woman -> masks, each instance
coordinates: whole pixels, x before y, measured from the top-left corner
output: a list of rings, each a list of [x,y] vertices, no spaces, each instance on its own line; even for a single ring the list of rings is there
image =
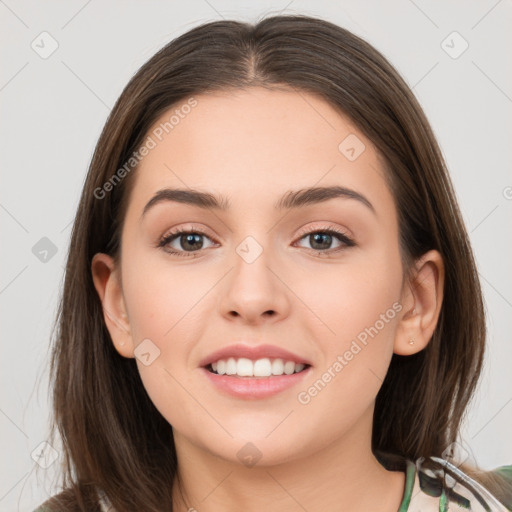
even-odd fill
[[[481,372],[486,341],[481,291],[470,245],[441,153],[424,114],[409,88],[386,59],[365,41],[327,21],[305,16],[274,16],[253,25],[232,21],[211,22],[193,29],[166,45],[137,72],[120,96],[101,134],[86,180],[73,229],[52,363],[55,426],[62,436],[65,456],[63,490],[38,510],[139,510],[150,511],[275,510],[426,511],[458,506],[478,510],[512,510],[512,465],[485,472],[464,464],[458,429]]]

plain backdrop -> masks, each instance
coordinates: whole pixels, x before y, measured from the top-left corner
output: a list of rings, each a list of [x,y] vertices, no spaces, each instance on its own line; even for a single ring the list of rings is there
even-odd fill
[[[512,5],[510,1],[449,2],[405,1],[276,1],[192,0],[187,2],[88,0],[34,2],[0,0],[1,46],[0,90],[1,112],[1,160],[0,219],[2,227],[0,293],[2,336],[0,419],[1,444],[0,511],[30,511],[57,490],[52,486],[58,460],[46,469],[38,462],[48,433],[49,399],[47,390],[49,336],[61,287],[70,229],[93,149],[110,109],[135,71],[168,41],[201,23],[225,18],[252,22],[264,14],[297,13],[320,16],[351,30],[371,43],[391,61],[415,92],[427,115],[446,158],[477,258],[488,314],[489,347],[478,395],[468,412],[463,431],[464,448],[473,460],[486,469],[512,463],[512,339],[511,235],[512,193],[511,159],[512,149],[512,80],[510,50],[512,43]],[[59,447],[46,448],[42,461],[51,462],[53,454],[60,455]]]

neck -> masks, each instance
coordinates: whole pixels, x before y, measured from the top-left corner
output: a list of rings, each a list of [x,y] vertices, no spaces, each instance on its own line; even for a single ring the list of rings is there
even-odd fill
[[[360,423],[342,437],[326,445],[320,450],[275,465],[255,465],[249,468],[238,462],[223,459],[191,443],[176,431],[174,436],[178,459],[178,474],[173,485],[173,510],[180,512],[195,510],[202,512],[214,512],[221,510],[228,512],[243,511],[290,512],[300,510],[334,510],[355,512],[379,509],[383,512],[396,512],[399,508],[404,493],[405,473],[388,471],[380,464],[371,451],[372,408],[369,412],[369,421]]]

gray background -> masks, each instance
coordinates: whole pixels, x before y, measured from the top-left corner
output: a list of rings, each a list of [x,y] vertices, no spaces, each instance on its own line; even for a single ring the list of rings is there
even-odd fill
[[[506,1],[455,2],[399,1],[261,1],[194,0],[189,2],[137,1],[98,1],[35,2],[0,0],[0,22],[4,40],[0,73],[2,187],[0,191],[0,218],[2,229],[0,292],[2,336],[0,420],[1,443],[0,510],[29,511],[57,490],[52,485],[58,460],[51,465],[53,452],[59,456],[59,445],[42,451],[40,445],[47,439],[49,406],[47,383],[49,335],[61,286],[71,226],[85,174],[99,133],[113,104],[134,72],[166,42],[200,23],[225,18],[253,21],[264,13],[301,13],[321,16],[351,30],[377,47],[398,69],[417,95],[432,125],[450,170],[477,257],[488,313],[489,349],[480,388],[463,430],[463,447],[470,459],[487,469],[512,462],[512,381],[511,374],[512,346],[510,334],[512,325],[511,248],[512,178],[510,174],[512,130],[512,79],[510,53],[512,46],[512,2]],[[51,49],[52,39],[59,45],[53,54],[42,59],[41,53]]]

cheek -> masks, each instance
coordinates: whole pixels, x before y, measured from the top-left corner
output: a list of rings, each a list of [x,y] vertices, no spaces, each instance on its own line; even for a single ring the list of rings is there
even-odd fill
[[[160,256],[152,257],[147,256],[139,258],[134,258],[123,267],[123,283],[132,332],[136,344],[145,338],[154,339],[157,344],[164,346],[169,344],[183,325],[190,327],[192,317],[197,319],[197,312],[201,305],[202,299],[215,284],[219,276],[201,270],[199,266],[192,271],[186,270],[179,265],[172,265]],[[184,339],[191,337],[191,331]]]
[[[212,301],[208,294],[218,281],[218,273],[199,269],[185,272],[179,265],[172,266],[162,258],[151,258],[147,255],[139,257],[132,251],[132,258],[123,263],[123,286],[130,322],[130,328],[135,347],[136,354],[149,353],[149,364],[144,364],[142,357],[137,357],[136,361],[143,384],[154,405],[173,426],[180,426],[183,418],[192,418],[198,415],[197,405],[186,391],[195,389],[193,360],[189,355],[201,337],[211,315]],[[142,265],[143,257],[147,261]]]
[[[321,348],[324,354],[335,354],[349,346],[350,341],[358,337],[364,342],[365,333],[370,328],[374,337],[386,338],[393,334],[397,316],[398,302],[400,298],[402,285],[402,270],[399,256],[391,250],[366,254],[362,253],[355,255],[342,264],[328,265],[317,265],[302,279],[294,281],[294,290],[301,299],[307,309],[308,324],[316,331],[312,341],[326,344]],[[378,334],[371,328],[376,326]]]
[[[320,363],[315,373],[307,384],[312,387],[308,390],[304,385],[302,399],[298,395],[298,402],[320,412],[326,408],[333,413],[337,421],[351,408],[364,410],[372,402],[381,386],[392,356],[395,333],[402,306],[399,301],[402,283],[402,267],[398,255],[390,250],[352,260],[350,265],[340,265],[333,271],[333,267],[315,273],[315,278],[302,281],[297,292],[298,297],[307,297],[308,308],[316,313],[320,320],[316,321],[314,315],[308,315],[312,320],[306,324],[310,337],[318,343]]]

